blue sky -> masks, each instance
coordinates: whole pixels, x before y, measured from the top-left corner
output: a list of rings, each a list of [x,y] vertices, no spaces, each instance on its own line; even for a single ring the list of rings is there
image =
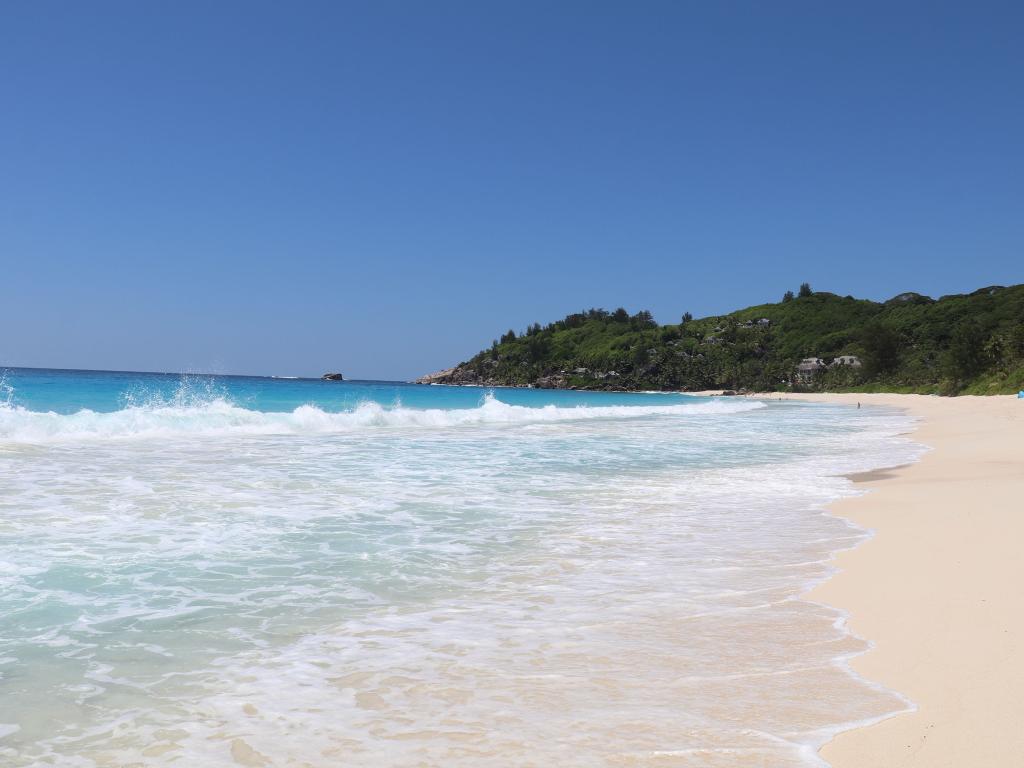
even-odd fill
[[[880,300],[909,289],[936,295],[1024,281],[1024,5],[1017,3],[627,2],[87,3],[10,1],[0,8],[0,364],[293,375],[336,369],[358,378],[406,378],[466,359],[500,333],[590,306],[648,308],[664,323],[689,310],[698,317],[775,299],[806,279],[816,288]]]

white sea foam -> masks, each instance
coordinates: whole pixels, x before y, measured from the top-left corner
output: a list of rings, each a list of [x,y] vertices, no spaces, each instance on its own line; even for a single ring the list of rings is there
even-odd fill
[[[363,402],[351,411],[330,412],[313,405],[299,406],[290,412],[278,413],[245,409],[219,397],[205,401],[135,404],[114,412],[100,412],[84,409],[72,414],[31,411],[19,406],[0,405],[0,440],[19,442],[45,442],[91,438],[150,438],[157,437],[302,434],[331,434],[378,427],[443,428],[479,424],[518,424],[572,421],[586,419],[631,419],[655,416],[710,416],[744,412],[764,407],[760,401],[712,400],[689,404],[653,406],[621,406],[529,407],[505,404],[489,393],[478,408],[452,409],[386,407],[374,402]]]
[[[857,491],[841,474],[911,461],[919,450],[903,437],[908,421],[898,413],[730,399],[663,405],[525,408],[487,399],[477,408],[448,411],[365,405],[341,414],[306,406],[278,415],[247,410],[214,395],[142,403],[113,413],[25,414],[10,406],[0,417],[0,623],[0,693],[8,707],[0,733],[0,762],[6,766],[269,765],[496,768],[514,765],[603,766],[820,766],[814,750],[835,731],[906,708],[903,698],[851,675],[846,661],[865,648],[832,608],[797,599],[806,588],[830,575],[832,553],[862,541],[866,533],[822,511],[825,503]]]

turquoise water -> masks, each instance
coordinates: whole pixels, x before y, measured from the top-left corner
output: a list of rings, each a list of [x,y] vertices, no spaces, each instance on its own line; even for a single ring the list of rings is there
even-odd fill
[[[399,405],[417,409],[464,409],[479,406],[486,391],[475,387],[431,387],[397,382],[369,381],[324,381],[317,379],[291,379],[264,377],[31,369],[6,369],[0,384],[0,400],[7,399],[7,405],[20,405],[31,411],[51,411],[61,414],[71,414],[81,409],[110,412],[134,406],[185,405],[206,402],[219,397],[245,408],[263,412],[289,412],[302,405],[313,405],[331,412],[350,410],[361,404],[374,403],[388,407]],[[525,389],[500,389],[500,401],[509,404],[530,407],[545,406],[608,406],[637,404],[637,394]],[[649,394],[641,401],[646,404],[678,404],[680,396],[675,394]]]
[[[434,387],[387,383],[9,369],[0,379],[0,756],[11,766],[203,766],[814,765],[816,747],[838,729],[901,709],[906,703],[853,677],[844,662],[865,646],[846,632],[836,610],[797,599],[802,590],[829,574],[831,553],[862,540],[864,533],[821,511],[826,502],[854,492],[841,473],[911,461],[918,450],[901,436],[909,424],[900,412],[671,394],[619,394]]]

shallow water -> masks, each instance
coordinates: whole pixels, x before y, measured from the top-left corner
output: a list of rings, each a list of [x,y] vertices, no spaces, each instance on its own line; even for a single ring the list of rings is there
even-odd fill
[[[823,504],[856,491],[840,474],[911,461],[919,450],[902,436],[909,420],[896,411],[734,399],[432,387],[392,384],[10,370],[0,382],[0,755],[4,765],[543,766],[795,766],[816,764],[815,749],[838,728],[904,708],[905,702],[850,675],[844,661],[865,646],[846,632],[836,610],[796,599],[805,588],[828,574],[830,554],[861,541],[864,533],[822,512]]]

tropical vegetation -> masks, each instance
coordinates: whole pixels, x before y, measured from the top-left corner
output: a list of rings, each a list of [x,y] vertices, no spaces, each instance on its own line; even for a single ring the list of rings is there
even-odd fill
[[[447,383],[635,390],[646,389],[695,391],[708,389],[893,391],[950,394],[966,393],[981,394],[1015,392],[1024,386],[1024,285],[986,287],[967,294],[932,298],[916,293],[903,293],[882,303],[814,290],[805,282],[795,295],[789,290],[779,303],[760,304],[723,315],[695,319],[685,312],[678,323],[659,325],[649,311],[587,309],[543,326],[536,322],[521,332],[510,330],[468,361],[425,380]],[[818,359],[810,365],[800,363],[809,357]]]

